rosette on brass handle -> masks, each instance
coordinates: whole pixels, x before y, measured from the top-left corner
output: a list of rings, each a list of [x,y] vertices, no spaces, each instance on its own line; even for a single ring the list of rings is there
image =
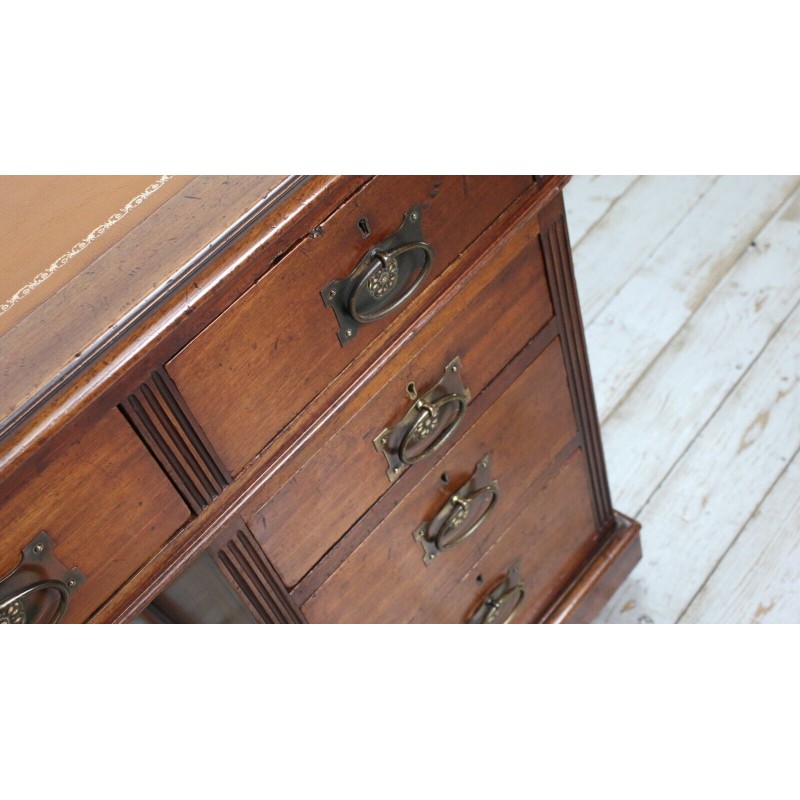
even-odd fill
[[[433,250],[426,242],[416,241],[385,251],[376,248],[371,254],[374,260],[365,264],[366,268],[354,284],[348,302],[348,310],[353,319],[362,324],[373,321],[390,313],[407,301],[417,289],[427,274],[433,255]],[[400,271],[399,257],[415,250],[422,251],[423,257],[417,275],[402,294],[389,302],[375,303],[380,299],[390,295],[397,285]]]
[[[468,399],[467,394],[457,393],[451,393],[433,402],[418,400],[414,406],[417,416],[413,425],[409,427],[400,442],[398,450],[398,458],[404,465],[413,465],[436,452],[451,436],[466,410]],[[451,421],[429,445],[412,455],[414,446],[425,439],[435,430],[445,408],[451,404],[457,404],[457,410]]]
[[[375,448],[384,454],[388,463],[387,475],[392,482],[408,467],[436,453],[450,440],[465,414],[470,398],[470,391],[463,386],[461,360],[457,357],[446,366],[443,378],[421,396],[412,395],[413,403],[401,420],[391,428],[385,428],[374,440]]]
[[[502,580],[489,592],[473,615],[467,620],[471,624],[506,624],[512,621],[518,610],[525,596],[524,586],[517,580],[516,568],[512,568]]]
[[[339,323],[338,337],[343,346],[353,339],[361,325],[380,319],[394,311],[410,299],[422,284],[430,268],[434,253],[433,249],[424,239],[421,228],[422,207],[416,204],[405,214],[403,223],[396,233],[369,250],[346,278],[331,281],[321,292],[325,305],[333,309]]]
[[[464,541],[474,534],[496,506],[498,496],[497,482],[490,479],[489,471],[491,458],[487,455],[480,461],[471,477],[447,502],[433,519],[414,532],[414,539],[422,545],[424,551],[423,560],[427,566],[440,553]],[[479,511],[476,517],[475,508]]]
[[[57,623],[64,617],[72,593],[84,582],[84,577],[77,568],[67,569],[53,555],[54,543],[43,530],[23,549],[21,561],[14,571],[0,582],[0,624]]]

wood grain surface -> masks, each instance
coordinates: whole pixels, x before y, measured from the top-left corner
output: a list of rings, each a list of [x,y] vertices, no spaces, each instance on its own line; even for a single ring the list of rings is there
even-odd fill
[[[616,503],[637,514],[668,470],[688,450],[709,419],[759,357],[800,299],[800,274],[796,268],[796,243],[800,237],[800,225],[784,216],[800,199],[796,192],[759,234],[754,248],[749,241],[744,252],[678,332],[661,349],[658,356],[636,380],[629,393],[603,425],[607,461]],[[598,361],[603,361],[603,338],[588,332]]]
[[[503,367],[543,327],[552,313],[534,218],[527,217],[527,225],[519,225],[505,239],[491,259],[485,260],[458,294],[409,342],[408,346],[369,383],[352,403],[357,410],[367,396],[368,402],[347,420],[347,411],[338,427],[321,432],[317,453],[294,475],[290,464],[267,490],[272,498],[245,518],[287,584],[292,587],[311,567],[388,488],[386,458],[375,450],[372,439],[403,417],[411,403],[405,389],[413,382],[421,394],[441,379],[445,366],[457,356],[462,359],[462,380],[475,398]],[[334,476],[357,476],[345,492]],[[412,470],[425,470],[423,461]]]
[[[351,343],[343,348],[337,337],[338,325],[333,311],[324,307],[319,293],[332,279],[346,277],[369,249],[398,230],[407,211],[418,202],[422,207],[422,231],[436,251],[430,275],[416,299],[424,303],[436,295],[436,277],[506,208],[531,184],[530,178],[378,178],[368,184],[354,199],[318,226],[319,234],[308,239],[167,365],[167,370],[230,472],[235,475],[384,329],[390,317],[362,327]],[[413,301],[397,313],[401,319],[409,319],[421,306]],[[365,238],[358,221],[368,219],[371,235]]]
[[[567,194],[570,237],[574,249],[590,231],[594,225],[600,222],[614,205],[631,187],[639,178],[635,176],[583,176],[571,184]]]
[[[616,513],[616,527],[612,535],[607,537],[573,582],[545,613],[539,621],[549,624],[581,624],[592,623],[642,557],[640,526],[637,522]]]
[[[800,205],[796,178],[754,176],[745,178],[720,178],[637,270],[620,281],[610,272],[604,293],[617,296],[602,315],[617,319],[613,326],[590,324],[587,333],[592,363],[612,364],[620,354],[615,380],[600,386],[599,400],[610,414],[602,424],[612,490],[617,504],[642,520],[644,558],[598,618],[605,622],[768,621],[768,609],[770,580],[783,587],[785,578],[774,558],[757,559],[757,552],[771,553],[769,525],[752,524],[768,506],[774,529],[781,529],[778,505],[769,500],[798,451],[795,380],[797,321],[800,284],[796,253],[800,237]],[[653,192],[640,198],[643,214],[654,215],[679,186],[671,177],[653,180]],[[800,616],[792,592],[777,592],[782,599],[776,621]],[[739,595],[746,583],[744,553],[749,554],[759,600]],[[637,236],[636,215],[630,214],[627,234],[623,219],[614,224],[619,236]],[[603,224],[593,224],[590,235],[601,249]],[[629,387],[616,404],[612,396],[620,379]],[[633,309],[633,297],[650,298],[638,313]],[[650,356],[636,361],[642,330],[641,349]],[[621,330],[626,324],[630,339],[626,345]],[[579,270],[582,243],[574,254]],[[627,323],[619,318],[624,312],[635,316]],[[791,504],[784,505],[785,518],[791,519]],[[616,338],[603,335],[617,329]]]
[[[675,177],[665,183],[652,176],[644,176],[632,185],[595,224],[582,240],[575,254],[575,270],[584,322],[587,328],[614,297],[617,292],[639,269],[643,263],[673,231],[678,224],[685,218],[714,183],[713,177],[699,176]]]
[[[75,620],[118,621],[130,619],[203,550],[207,550],[233,590],[262,621],[303,621],[297,605],[310,605],[349,569],[389,527],[371,513],[383,502],[381,516],[431,514],[452,483],[466,477],[489,448],[509,504],[468,543],[448,554],[452,565],[436,597],[456,595],[468,570],[483,563],[492,574],[508,570],[520,546],[533,556],[524,565],[527,618],[538,618],[567,589],[606,542],[610,509],[560,194],[564,177],[303,179],[271,206],[263,196],[218,239],[204,245],[160,283],[146,290],[130,309],[109,311],[116,321],[16,406],[0,435],[0,487],[14,505],[0,511],[32,528],[41,525],[56,540],[56,556],[87,574],[70,612]],[[368,248],[395,231],[408,208],[419,201],[423,209],[423,232],[437,250],[431,280],[401,311],[361,330],[350,347],[340,347],[334,314],[321,303],[320,290],[331,278],[345,276]],[[375,434],[406,411],[411,381],[421,391],[440,377],[445,362],[460,355],[473,402],[452,447],[390,485],[383,457],[371,446]],[[311,528],[309,518],[320,526],[293,569],[301,593],[288,592],[258,543],[279,528],[291,547]],[[215,214],[211,179],[205,201],[182,196],[176,241],[196,243],[190,201],[203,203],[209,221]],[[638,186],[638,180],[593,202],[612,211]],[[449,608],[461,620],[493,579],[479,573],[486,584]],[[12,569],[23,543],[8,536],[0,555]],[[263,530],[254,537],[245,524],[260,510]],[[77,309],[95,297],[76,284]],[[369,481],[366,464],[379,464],[380,483]],[[147,257],[146,242],[129,250],[134,261]],[[89,315],[75,330],[84,333],[98,320]],[[422,570],[422,549],[408,531]],[[26,365],[2,366],[7,377]],[[587,227],[586,241],[597,235],[597,225]],[[347,472],[357,476],[351,498]],[[373,462],[356,455],[366,445]],[[526,515],[525,535],[514,522]],[[520,422],[536,436],[520,436]],[[412,620],[419,607],[400,614]],[[178,246],[163,255],[177,259]]]
[[[640,515],[644,530],[651,530],[651,538],[646,540],[644,560],[659,578],[644,582],[636,575],[615,599],[609,613],[645,615],[655,621],[677,621],[786,465],[800,447],[800,317],[800,308],[796,308],[743,379],[739,382],[650,499]]]
[[[800,617],[800,519],[800,452],[785,468],[738,535],[724,557],[679,620],[686,623],[799,623]]]
[[[0,501],[0,517],[3,521],[3,534],[0,540],[0,576],[12,570],[20,558],[20,552],[42,529],[55,541],[54,555],[67,568],[78,567],[87,580],[73,593],[64,622],[82,622],[148,559],[189,518],[189,510],[120,413],[113,410],[62,452],[53,453],[34,478]]]
[[[414,618],[413,622],[457,623],[466,622],[480,605],[488,590],[514,568],[519,582],[524,586],[525,596],[512,622],[521,623],[536,621],[569,582],[597,545],[598,535],[594,525],[586,463],[581,450],[577,450],[544,485],[537,488],[510,527],[500,536],[489,550],[449,592],[441,594],[436,602],[427,606]]]
[[[412,489],[322,587],[302,608],[310,621],[339,622],[401,622],[410,620],[418,611],[437,605],[444,594],[474,565],[526,504],[526,491],[548,463],[571,441],[576,432],[560,345],[555,340],[459,440],[445,457]],[[485,524],[470,538],[438,556],[428,567],[423,563],[421,546],[412,536],[422,522],[433,517],[454,491],[468,479],[478,462],[485,456],[490,455],[492,476],[498,483],[500,497]]]
[[[341,412],[368,380],[416,337],[441,308],[453,300],[473,272],[501,246],[499,236],[517,225],[520,219],[554,200],[566,180],[563,176],[553,176],[535,183],[492,223],[440,278],[440,289],[429,302],[420,302],[409,320],[397,315],[390,317],[382,334],[359,352],[350,368],[331,382],[216,499],[170,539],[160,552],[137,572],[128,583],[93,616],[92,622],[128,621],[135,617],[180,571],[221,533],[252,500],[267,488],[286,463],[298,456],[324,426],[339,424]],[[213,318],[212,311],[229,305],[259,278],[279,265],[290,235],[305,230],[295,248],[317,237],[316,228],[334,209],[355,199],[366,181],[340,177],[310,180],[280,207],[262,221],[270,229],[255,228],[237,240],[218,258],[221,263],[211,273],[210,283],[203,274],[198,304],[191,314],[184,312],[175,317],[158,316],[159,334],[157,342],[136,363],[138,368],[118,379],[117,391],[129,393],[141,385],[143,368],[152,372],[189,330],[199,331]],[[222,268],[228,277],[224,281],[213,283]],[[170,318],[175,320],[171,329],[164,328]],[[180,311],[170,307],[169,315]],[[114,370],[123,366],[116,360]]]
[[[600,420],[606,419],[661,350],[705,302],[708,296],[742,255],[800,181],[793,177],[778,177],[767,182],[752,177],[724,176],[717,179],[665,242],[654,251],[586,329],[590,348],[595,339],[603,342],[602,348],[593,348],[598,355],[593,364]]]

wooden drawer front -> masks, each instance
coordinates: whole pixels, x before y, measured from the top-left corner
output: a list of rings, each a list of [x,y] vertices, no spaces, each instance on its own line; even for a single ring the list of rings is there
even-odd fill
[[[386,457],[376,451],[372,441],[382,430],[400,420],[412,404],[405,390],[413,381],[421,394],[441,379],[445,366],[458,356],[462,364],[462,379],[474,398],[553,316],[536,227],[530,219],[507,233],[490,255],[477,265],[461,290],[350,402],[342,423],[324,428],[310,447],[317,450],[303,463],[290,463],[272,480],[244,517],[287,586],[293,586],[389,487]],[[408,471],[427,471],[430,461],[422,461]]]
[[[594,527],[588,472],[583,450],[576,450],[554,475],[532,495],[530,501],[507,530],[465,577],[418,612],[412,621],[431,623],[458,623],[470,621],[477,612],[484,611],[486,597],[511,573],[513,577],[507,586],[522,585],[525,594],[511,621],[523,623],[537,620],[569,583],[596,546],[598,535]],[[502,619],[507,610],[501,610],[497,621]]]
[[[560,345],[555,339],[482,416],[440,462],[432,468],[303,607],[306,617],[313,622],[407,622],[419,611],[435,605],[489,549],[498,533],[505,529],[525,505],[526,492],[543,468],[575,438],[576,430]],[[437,555],[427,567],[423,562],[423,546],[412,537],[423,522],[433,519],[454,492],[469,479],[478,461],[489,455],[491,476],[497,481],[498,497],[486,520],[470,537]]]
[[[43,529],[53,541],[55,558],[67,568],[77,567],[86,580],[71,596],[64,622],[81,622],[130,577],[189,517],[189,510],[121,414],[115,408],[72,444],[59,452],[17,491],[0,503],[0,576],[4,576],[16,567],[23,549]]]
[[[167,370],[227,468],[234,475],[338,375],[397,315],[411,320],[434,295],[436,277],[533,182],[527,177],[424,178],[420,177],[378,177],[332,215],[169,363]],[[339,325],[333,310],[325,307],[320,292],[332,279],[346,278],[370,248],[391,236],[400,226],[407,211],[419,203],[423,236],[436,250],[429,273],[418,293],[399,312],[363,326],[345,347],[338,340]],[[371,231],[365,238],[363,225]]]

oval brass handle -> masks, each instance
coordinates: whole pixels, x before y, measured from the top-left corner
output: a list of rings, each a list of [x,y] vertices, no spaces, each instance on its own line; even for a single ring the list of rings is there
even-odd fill
[[[432,246],[426,242],[422,229],[422,205],[416,204],[405,213],[402,225],[395,233],[370,248],[347,276],[330,281],[321,291],[323,303],[334,311],[339,326],[338,337],[341,345],[345,346],[354,339],[362,325],[379,319],[389,314],[405,303],[419,289],[430,269],[434,254]]]
[[[27,613],[22,600],[29,595],[39,591],[56,590],[59,594],[59,605],[49,623],[53,624],[58,623],[64,615],[68,605],[70,593],[66,584],[57,580],[43,580],[30,585],[0,600],[0,624],[6,624],[23,623],[27,622]]]
[[[488,598],[485,602],[490,608],[484,618],[481,620],[481,624],[507,624],[513,619],[524,597],[524,588],[519,583],[506,591],[495,599]],[[505,610],[507,615],[503,618],[500,617]]]
[[[423,547],[423,562],[427,566],[442,552],[464,541],[474,534],[487,518],[496,505],[499,497],[498,483],[491,478],[491,457],[488,453],[478,462],[471,477],[456,490],[433,518],[414,531],[413,538]],[[480,502],[488,495],[488,502],[471,524],[467,523],[475,507],[480,508]]]
[[[396,480],[406,469],[439,450],[450,438],[464,417],[471,395],[462,378],[462,365],[458,356],[445,366],[442,378],[422,395],[417,394],[415,382],[409,383],[405,391],[413,401],[403,417],[391,427],[384,428],[373,440],[374,447],[385,456],[388,464],[387,475],[390,481]],[[457,403],[456,413],[452,419],[449,412],[445,415],[441,413],[444,408]],[[415,446],[422,441],[421,450]]]
[[[453,392],[431,403],[421,399],[416,402],[415,407],[420,413],[415,421],[407,430],[400,443],[398,450],[398,457],[403,464],[413,465],[435,453],[449,440],[463,418],[467,408],[469,397],[466,393]],[[408,451],[410,447],[426,438],[435,431],[439,422],[441,409],[452,403],[458,403],[458,410],[455,417],[435,439],[432,444],[415,455],[410,455]]]
[[[414,241],[385,251],[377,250],[373,253],[374,259],[354,286],[348,302],[348,310],[353,319],[362,324],[374,321],[392,312],[409,300],[423,282],[429,270],[433,256],[433,248],[425,241]],[[418,275],[401,295],[388,304],[369,311],[360,310],[370,299],[374,302],[385,296],[390,296],[400,278],[399,257],[406,253],[416,249],[423,250],[424,258],[418,269]]]
[[[454,495],[450,501],[454,508],[444,524],[437,534],[434,540],[438,551],[444,551],[464,541],[474,534],[487,518],[496,505],[498,494],[496,484],[482,487],[465,498]],[[490,499],[488,505],[478,519],[467,529],[459,532],[461,526],[468,517],[472,504],[485,494],[490,494]],[[448,539],[447,535],[455,531],[457,535]]]
[[[517,579],[517,566],[513,566],[507,573],[500,583],[494,585],[493,589],[484,599],[478,608],[468,621],[471,624],[507,624],[513,620],[525,596],[524,586]]]

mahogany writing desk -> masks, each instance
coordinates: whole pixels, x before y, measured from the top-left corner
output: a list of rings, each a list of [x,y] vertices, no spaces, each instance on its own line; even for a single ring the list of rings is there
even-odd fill
[[[0,179],[4,249],[0,303],[0,610],[0,622],[589,622],[640,557],[638,524],[612,511],[571,262],[560,176],[133,177]]]

